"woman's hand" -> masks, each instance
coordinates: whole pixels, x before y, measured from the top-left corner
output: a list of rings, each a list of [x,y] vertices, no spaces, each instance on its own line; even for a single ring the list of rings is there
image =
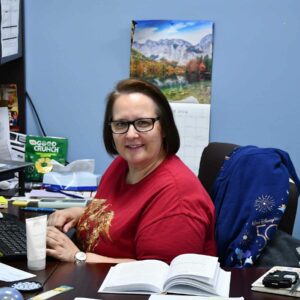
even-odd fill
[[[78,247],[68,238],[68,236],[56,228],[52,226],[48,226],[47,231],[47,247],[46,252],[48,256],[51,256],[59,260],[66,262],[75,262],[75,254],[80,251]],[[135,259],[125,258],[115,258],[107,257],[93,253],[87,253],[87,263],[120,263],[125,262],[132,261]]]
[[[63,210],[58,210],[51,214],[48,218],[48,226],[53,226],[65,233],[67,233],[69,229],[76,226],[77,223],[84,210],[84,208],[80,207],[71,207],[73,208],[61,209]]]
[[[47,231],[47,235],[46,239],[47,245],[47,255],[54,257],[62,261],[69,262],[74,262],[75,258],[75,254],[79,251],[79,249],[66,234],[63,233],[58,229],[52,226],[48,226]]]

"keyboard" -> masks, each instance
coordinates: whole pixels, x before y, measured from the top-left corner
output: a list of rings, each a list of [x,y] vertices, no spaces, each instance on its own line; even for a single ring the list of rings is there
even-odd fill
[[[24,223],[18,220],[16,216],[6,213],[2,213],[3,217],[4,218],[0,218],[0,259],[18,258],[22,258],[26,257],[26,227]]]

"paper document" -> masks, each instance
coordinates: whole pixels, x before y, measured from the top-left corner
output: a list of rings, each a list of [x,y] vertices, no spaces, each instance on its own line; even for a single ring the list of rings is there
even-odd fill
[[[245,298],[243,297],[219,297],[215,296],[211,297],[192,296],[180,295],[151,295],[149,299],[150,300],[242,300]],[[79,297],[78,299],[80,299]]]
[[[0,263],[0,281],[10,282],[27,279],[30,278],[37,276],[35,275],[21,270],[2,263]]]
[[[36,189],[38,190],[33,189],[28,193],[26,193],[26,196],[30,198],[67,198],[64,194],[56,192],[50,192],[43,189]]]
[[[19,26],[19,16],[20,12],[19,10],[20,4],[20,0],[1,0],[1,38],[2,54],[2,58],[7,56],[14,55],[18,53],[18,48]]]
[[[12,160],[21,161],[25,161],[25,147],[26,135],[21,133],[11,131],[10,133],[10,137],[11,151]]]
[[[0,107],[0,159],[5,160],[11,160],[10,144],[9,125],[9,115],[8,108],[6,107]]]
[[[89,298],[81,297],[77,297],[73,299],[76,300],[100,300],[102,299],[96,298]]]

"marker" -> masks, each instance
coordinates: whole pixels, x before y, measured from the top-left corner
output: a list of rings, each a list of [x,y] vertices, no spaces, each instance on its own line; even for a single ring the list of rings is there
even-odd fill
[[[37,202],[36,201],[22,200],[14,200],[12,203],[12,205],[21,207],[25,207],[29,205],[30,206],[37,206]]]
[[[19,209],[22,209],[20,210],[27,211],[38,212],[51,213],[57,210],[53,208],[35,207],[23,207]]]

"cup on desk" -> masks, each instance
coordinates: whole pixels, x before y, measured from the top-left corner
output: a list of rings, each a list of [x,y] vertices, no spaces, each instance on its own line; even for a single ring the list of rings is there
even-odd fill
[[[27,263],[28,269],[33,270],[41,270],[45,269],[46,265],[46,240],[47,220],[47,216],[45,215],[26,219],[26,230],[27,252]]]

